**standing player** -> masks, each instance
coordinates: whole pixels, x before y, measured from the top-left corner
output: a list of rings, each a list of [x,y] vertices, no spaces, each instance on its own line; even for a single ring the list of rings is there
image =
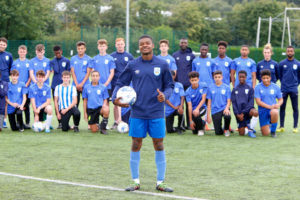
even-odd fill
[[[19,73],[19,82],[21,82],[25,83],[26,88],[28,89],[31,82],[31,77],[30,79],[29,73],[30,59],[29,61],[26,57],[27,53],[27,47],[24,45],[20,45],[18,49],[18,52],[19,58],[13,62],[12,69],[13,70],[14,69],[18,71]],[[24,126],[25,129],[30,129],[30,100],[28,97],[28,92],[26,95],[26,102],[24,106],[25,117],[26,119],[26,123]]]
[[[175,60],[172,56],[168,54],[169,46],[169,41],[165,39],[163,39],[159,41],[159,48],[161,52],[161,54],[157,56],[157,57],[167,61],[168,62],[170,71],[174,71],[175,73],[175,77],[176,75],[177,67],[175,61]]]
[[[215,83],[210,85],[208,88],[208,92],[207,97],[208,101],[207,110],[207,122],[211,124],[211,118],[210,114],[212,117],[215,133],[217,135],[223,135],[224,132],[226,137],[230,136],[230,132],[229,129],[231,118],[230,114],[231,94],[230,87],[227,85],[222,83],[222,72],[218,70],[214,72],[214,79]],[[224,130],[223,132],[222,125],[222,120],[223,116],[225,123]]]
[[[233,111],[236,117],[238,125],[238,129],[239,135],[245,135],[245,128],[247,128],[248,123],[249,123],[252,116],[258,117],[258,113],[256,109],[254,107],[254,91],[252,87],[247,84],[246,83],[247,72],[243,70],[242,70],[238,72],[239,83],[240,84],[233,88],[231,95],[231,99],[233,107]],[[249,130],[248,135],[249,137],[254,138],[256,137],[252,130]],[[256,123],[254,126],[255,127]]]
[[[50,129],[52,118],[51,94],[51,90],[50,86],[44,83],[45,81],[45,73],[42,69],[36,72],[37,83],[33,85],[29,88],[29,97],[31,100],[32,107],[34,112],[34,121],[37,122],[41,121],[42,123],[46,117],[45,131],[46,133],[50,133]]]
[[[297,126],[298,124],[298,115],[299,117],[298,108],[298,86],[300,82],[300,65],[299,61],[294,58],[295,51],[293,46],[288,46],[286,50],[287,59],[284,60],[279,63],[279,77],[281,84],[281,90],[283,99],[283,103],[280,109],[280,127],[278,131],[279,132],[284,132],[284,128],[285,110],[288,97],[289,95],[292,103],[293,113],[294,122],[293,127],[293,132],[296,133],[298,132]]]
[[[272,53],[273,55],[272,48],[271,44],[266,44],[263,50],[264,60],[258,62],[257,67],[257,78],[259,81],[260,82],[262,81],[260,75],[260,71],[264,69],[269,69],[271,73],[271,81],[274,83],[276,83],[279,78],[279,70],[278,63],[275,61],[271,59]]]
[[[7,105],[8,103],[7,109],[10,125],[12,131],[16,131],[18,130],[21,132],[25,131],[24,130],[24,126],[22,116],[22,114],[26,100],[26,94],[28,91],[24,83],[18,81],[19,76],[19,72],[16,70],[12,70],[11,73],[11,77],[12,81],[8,84],[8,89],[6,99]],[[17,120],[19,127],[17,126],[16,122],[16,118],[17,116]]]
[[[230,74],[232,59],[227,56],[226,54],[226,50],[228,43],[225,41],[219,41],[218,44],[218,55],[215,59],[214,57],[215,67],[213,68],[213,72],[217,70],[218,70],[222,71],[223,77],[223,83],[230,85]]]
[[[281,92],[279,86],[271,82],[271,75],[270,70],[266,69],[261,71],[261,76],[262,82],[257,85],[255,89],[255,96],[256,102],[258,105],[259,118],[261,129],[262,134],[263,136],[267,136],[271,133],[271,137],[276,137],[276,131],[278,119],[278,110],[282,104],[283,100]],[[276,99],[278,99],[278,102],[276,102]]]
[[[116,66],[114,76],[111,82],[111,91],[113,91],[120,75],[124,70],[129,61],[133,60],[134,58],[130,53],[125,51],[125,42],[124,38],[117,38],[115,41],[116,52],[114,52],[110,55],[114,58],[114,61]],[[122,113],[128,113],[126,112],[122,112],[120,107],[115,105],[114,106],[114,124],[112,128],[115,129],[116,129],[118,124],[121,120],[123,121],[121,112]]]
[[[72,57],[70,62],[71,66],[71,72],[73,80],[73,85],[75,85],[77,90],[77,108],[80,102],[80,94],[82,93],[83,89],[84,86],[89,83],[89,76],[92,69],[90,65],[91,59],[88,55],[85,54],[86,50],[86,43],[82,41],[80,41],[76,43],[77,51],[78,54]]]
[[[186,99],[188,103],[188,108],[190,120],[190,126],[193,131],[194,135],[198,133],[198,136],[203,136],[204,134],[204,130],[205,122],[200,118],[206,114],[206,105],[205,105],[207,90],[207,84],[203,82],[199,82],[199,73],[194,71],[193,71],[189,73],[190,83],[191,81],[191,86],[187,89],[186,94]]]
[[[194,59],[192,63],[192,71],[197,71],[199,74],[199,81],[202,82],[207,83],[205,84],[209,85],[213,83],[212,72],[214,71],[213,69],[215,68],[215,64],[213,60],[207,56],[208,50],[209,52],[209,47],[207,43],[202,43],[200,47],[200,56]]]
[[[132,144],[130,156],[130,166],[133,182],[132,186],[126,188],[126,191],[132,191],[140,189],[139,173],[140,151],[143,139],[147,136],[147,131],[152,138],[155,151],[155,158],[157,169],[157,180],[156,189],[161,191],[172,192],[173,190],[164,183],[166,167],[166,161],[163,140],[165,136],[164,102],[164,101],[170,97],[174,84],[170,73],[168,64],[155,56],[153,54],[154,43],[150,36],[144,35],[139,38],[139,49],[142,55],[128,64],[124,71],[120,76],[113,94],[113,100],[114,104],[124,107],[128,107],[130,105],[120,103],[120,98],[116,99],[116,94],[119,88],[125,85],[129,85],[131,81],[133,87],[136,92],[138,97],[135,103],[132,107],[131,113],[129,134],[132,138]]]
[[[70,71],[70,63],[69,59],[65,58],[62,54],[63,53],[61,47],[57,45],[58,46],[54,46],[53,49],[55,57],[54,59],[50,61],[50,67],[54,74],[53,75],[51,87],[52,91],[53,98],[55,97],[54,93],[56,86],[62,83],[63,83],[62,77],[62,72],[68,70],[66,71]],[[60,129],[62,128],[62,124],[61,120],[58,119],[59,125],[58,124],[58,129]],[[56,114],[57,115],[58,114],[56,109],[55,108]],[[76,97],[77,99],[77,94]]]
[[[90,126],[92,131],[95,132],[98,130],[99,122],[99,116],[102,115],[103,117],[102,121],[99,128],[101,133],[107,136],[106,127],[108,123],[109,111],[109,110],[107,106],[102,106],[106,104],[107,104],[108,99],[109,97],[107,89],[107,87],[99,82],[100,78],[100,73],[97,71],[93,71],[91,74],[92,80],[91,84],[88,84],[84,89],[82,94],[83,98],[83,103],[84,117]]]
[[[185,129],[181,126],[183,126],[183,119],[184,121],[183,114],[183,109],[184,99],[185,93],[182,84],[178,82],[174,82],[174,88],[173,92],[171,96],[168,100],[166,100],[165,114],[166,118],[166,124],[167,132],[169,133],[173,133],[177,131],[180,135]],[[175,116],[178,116],[178,125],[176,130],[173,126]],[[175,79],[176,75],[174,71],[171,71],[172,76],[173,80]]]
[[[54,98],[54,103],[57,116],[58,120],[62,122],[62,131],[66,131],[70,130],[69,121],[72,115],[73,116],[74,128],[74,132],[79,132],[79,128],[78,128],[80,120],[80,112],[76,106],[77,102],[77,93],[76,88],[74,85],[70,84],[71,74],[68,70],[62,72],[62,77],[63,83],[58,85],[55,87]]]
[[[49,85],[50,67],[49,62],[50,64],[50,60],[44,56],[45,52],[45,48],[43,44],[38,44],[35,49],[36,57],[32,58],[30,61],[30,65],[29,70],[30,76],[32,83],[37,83],[36,75],[37,71],[42,70],[44,71],[45,75],[45,84]]]
[[[233,87],[237,86],[239,83],[238,78],[236,81],[235,76],[238,77],[238,72],[241,70],[243,70],[247,72],[247,76],[246,83],[254,88],[255,88],[256,82],[256,64],[254,60],[248,57],[248,56],[250,52],[248,45],[242,45],[240,52],[241,53],[241,57],[237,58],[234,59],[231,66],[231,79]]]
[[[175,59],[177,68],[177,71],[175,81],[180,83],[183,85],[185,92],[190,85],[189,79],[188,77],[188,73],[192,71],[192,63],[195,57],[190,47],[188,47],[188,40],[186,38],[182,38],[179,43],[180,47],[181,48],[172,55]],[[188,128],[190,123],[189,120],[188,113],[188,109],[186,109],[186,119],[187,125],[186,123],[186,128]],[[186,108],[188,107],[186,101]]]
[[[1,132],[3,128],[3,124],[5,115],[6,99],[7,94],[8,90],[8,83],[5,81],[1,80],[1,70],[0,73],[0,130]]]

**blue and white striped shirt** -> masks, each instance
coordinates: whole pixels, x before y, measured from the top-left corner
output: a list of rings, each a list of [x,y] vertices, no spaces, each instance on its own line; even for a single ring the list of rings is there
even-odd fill
[[[61,84],[57,86],[56,86],[54,94],[55,97],[58,97],[58,100],[59,110],[66,109],[68,107],[72,104],[72,100],[74,96],[77,96],[77,92],[76,87],[70,84],[69,86],[64,86]]]

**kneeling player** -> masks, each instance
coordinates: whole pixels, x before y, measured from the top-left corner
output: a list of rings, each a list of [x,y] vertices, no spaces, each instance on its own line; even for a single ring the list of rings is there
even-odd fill
[[[62,123],[62,131],[66,131],[70,130],[69,121],[72,115],[73,116],[74,126],[74,132],[79,132],[78,125],[79,127],[80,117],[80,112],[76,106],[77,104],[77,92],[76,87],[70,84],[71,74],[69,71],[63,71],[62,73],[62,77],[63,83],[55,87],[54,98],[54,102],[57,115],[57,119]]]
[[[231,94],[230,87],[222,82],[223,77],[222,75],[222,71],[218,70],[216,71],[215,71],[213,76],[214,78],[215,83],[211,84],[208,88],[207,97],[208,101],[207,110],[207,122],[211,124],[211,118],[210,113],[212,116],[212,118],[216,135],[223,135],[224,132],[226,137],[230,136],[229,128],[231,119],[230,113],[230,109],[231,99],[230,101]],[[224,117],[225,125],[224,130],[223,132],[222,125],[222,118]]]
[[[232,90],[231,97],[233,108],[233,110],[237,120],[238,126],[239,135],[245,135],[245,128],[246,128],[250,121],[252,116],[258,117],[258,112],[254,107],[254,92],[253,88],[249,86],[246,82],[247,72],[243,70],[242,70],[238,72],[239,84]],[[254,133],[250,130],[249,129],[248,136],[254,138],[256,137]]]
[[[106,86],[100,83],[99,82],[100,79],[100,75],[98,71],[93,71],[91,74],[92,80],[91,84],[89,84],[85,86],[82,94],[84,101],[83,103],[84,115],[85,120],[87,121],[91,128],[92,132],[96,132],[98,131],[99,121],[99,115],[103,115],[103,119],[100,125],[100,132],[103,134],[107,135],[106,128],[108,121],[109,113],[109,109],[106,105],[109,97],[108,92]]]
[[[271,74],[270,70],[266,69],[261,71],[261,78],[262,82],[255,87],[255,95],[256,103],[258,104],[259,120],[261,128],[261,131],[263,136],[267,136],[271,133],[271,137],[276,137],[276,133],[275,133],[277,126],[279,112],[278,111],[283,102],[282,94],[280,88],[275,84],[271,82]],[[278,102],[275,100],[278,99]]]
[[[193,131],[194,135],[198,133],[199,137],[204,135],[204,131],[205,121],[203,121],[201,117],[205,115],[206,111],[206,107],[205,103],[206,99],[207,87],[206,83],[202,82],[199,82],[199,73],[195,71],[193,71],[188,74],[191,85],[186,91],[186,99],[188,106],[188,110],[190,122],[190,126]]]
[[[44,84],[45,80],[45,73],[42,69],[36,72],[37,83],[33,85],[29,88],[29,97],[31,100],[32,107],[34,112],[34,122],[39,122],[39,121],[43,122],[46,118],[45,128],[45,132],[50,134],[50,128],[52,120],[52,116],[51,95],[51,89],[48,84]]]

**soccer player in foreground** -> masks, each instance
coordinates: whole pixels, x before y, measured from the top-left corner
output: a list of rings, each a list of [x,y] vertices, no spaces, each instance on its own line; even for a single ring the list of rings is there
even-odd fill
[[[139,37],[139,49],[142,55],[129,63],[122,74],[120,76],[113,94],[113,100],[114,104],[123,107],[128,107],[128,104],[123,104],[120,102],[120,98],[116,98],[116,94],[119,88],[126,85],[128,86],[132,80],[132,85],[137,94],[137,99],[132,108],[131,113],[129,134],[132,138],[132,144],[130,156],[130,166],[133,184],[124,190],[128,191],[132,191],[140,189],[139,170],[140,154],[140,150],[142,146],[143,138],[147,137],[147,131],[152,139],[155,152],[155,159],[157,170],[157,180],[156,189],[161,191],[172,192],[173,190],[166,185],[164,181],[165,180],[166,162],[163,140],[165,136],[164,101],[170,97],[174,86],[171,74],[167,63],[153,55],[154,44],[152,38],[147,35]]]
[[[250,120],[252,116],[258,117],[258,112],[254,107],[254,91],[252,87],[247,84],[246,83],[247,72],[243,70],[242,70],[238,72],[239,84],[234,88],[233,89],[231,94],[231,98],[233,109],[233,111],[236,117],[238,126],[238,131],[241,136],[245,135],[245,130],[247,127],[248,123],[250,123]],[[249,130],[248,135],[249,137],[254,138],[256,137],[252,130]]]
[[[255,89],[255,96],[256,102],[258,105],[259,116],[259,120],[261,128],[261,131],[263,136],[267,136],[271,133],[271,137],[276,137],[276,131],[279,114],[278,110],[282,104],[283,100],[281,92],[279,86],[271,82],[271,72],[267,69],[261,71],[261,77],[262,83],[258,84]],[[278,99],[278,102],[275,100]]]

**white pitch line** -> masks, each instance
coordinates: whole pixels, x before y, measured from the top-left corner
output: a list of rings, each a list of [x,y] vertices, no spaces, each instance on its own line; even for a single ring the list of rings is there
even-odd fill
[[[90,188],[95,188],[105,190],[118,191],[125,192],[125,190],[124,189],[107,186],[103,186],[93,185],[81,183],[72,182],[60,180],[50,179],[41,178],[37,177],[29,176],[15,174],[3,172],[0,172],[0,175],[15,177],[23,179],[40,181],[54,183],[68,185],[78,186]],[[131,193],[136,193],[146,195],[155,196],[159,196],[169,198],[177,199],[194,200],[207,200],[205,199],[201,199],[193,197],[179,196],[175,195],[163,194],[150,192],[140,191],[129,192]]]

